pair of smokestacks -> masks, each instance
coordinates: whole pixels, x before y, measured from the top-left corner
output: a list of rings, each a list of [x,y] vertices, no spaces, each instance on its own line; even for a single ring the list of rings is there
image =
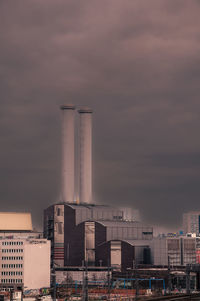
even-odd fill
[[[75,195],[75,110],[75,106],[71,105],[61,105],[62,115],[62,172],[61,197],[63,202],[73,203]],[[79,203],[92,203],[92,109],[85,108],[78,110],[80,121],[79,129],[80,149],[79,184]]]

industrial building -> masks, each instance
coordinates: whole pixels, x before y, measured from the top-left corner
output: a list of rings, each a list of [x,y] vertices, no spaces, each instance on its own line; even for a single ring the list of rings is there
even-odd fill
[[[99,245],[96,249],[96,265],[99,265],[99,263],[103,266],[110,266],[116,270],[124,270],[132,268],[137,264],[151,264],[151,253],[148,241],[132,240],[110,240]]]
[[[91,265],[99,265],[99,261],[102,260],[102,264],[107,266],[107,260],[105,261],[99,257],[99,253],[98,248],[102,248],[103,244],[110,241],[118,240],[123,241],[137,241],[141,241],[141,245],[144,245],[144,241],[150,241],[153,237],[153,228],[140,222],[134,221],[134,215],[132,215],[132,220],[128,220],[122,209],[119,209],[107,206],[87,204],[76,204],[58,203],[47,208],[44,212],[44,237],[51,240],[51,252],[52,260],[56,265],[61,267],[66,266],[81,266],[84,259]],[[130,242],[124,244],[130,245]],[[107,248],[106,243],[104,247]]]
[[[188,264],[195,264],[196,262],[197,255],[196,250],[196,238],[190,237],[184,237],[180,236],[182,237],[162,237],[154,238],[151,244],[152,263],[155,265],[162,265],[167,267],[168,263],[173,266],[180,266],[180,265],[184,266]]]
[[[149,244],[142,242],[151,240],[153,236],[153,229],[139,221],[139,212],[130,208],[118,208],[102,205],[93,204],[92,189],[92,110],[86,107],[78,110],[79,122],[79,151],[75,151],[75,117],[76,107],[70,104],[61,106],[62,118],[62,139],[61,182],[61,191],[60,202],[52,205],[44,211],[44,237],[51,240],[51,264],[57,267],[82,266],[83,261],[87,261],[90,266],[100,265],[105,266],[109,264],[116,267],[114,256],[114,246],[120,245],[120,263],[117,268],[133,267],[133,263],[136,259],[140,247],[143,253],[145,248],[148,248]],[[74,183],[79,183],[77,198],[77,189]],[[127,251],[132,255],[129,259],[127,256]],[[137,259],[143,263],[146,259],[141,259]],[[78,171],[75,170],[75,166],[78,166]],[[137,245],[141,240],[141,246]],[[134,241],[138,242],[136,247]],[[104,247],[105,253],[101,251]],[[77,153],[79,153],[79,157],[77,159]]]

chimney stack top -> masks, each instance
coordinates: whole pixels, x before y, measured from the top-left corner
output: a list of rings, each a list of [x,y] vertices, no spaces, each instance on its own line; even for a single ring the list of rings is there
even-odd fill
[[[84,107],[82,108],[81,108],[77,111],[80,113],[93,113],[92,109],[88,107]]]
[[[77,108],[75,106],[71,104],[66,104],[68,105],[61,105],[60,108],[62,110],[74,110]]]

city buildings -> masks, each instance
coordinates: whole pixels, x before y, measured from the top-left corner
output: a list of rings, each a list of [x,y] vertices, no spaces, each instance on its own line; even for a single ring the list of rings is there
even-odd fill
[[[155,265],[159,265],[166,266],[169,264],[173,266],[184,266],[188,264],[195,264],[196,262],[197,255],[196,250],[196,238],[190,237],[179,236],[175,237],[158,237],[153,239],[151,245],[152,263]]]
[[[188,233],[194,233],[198,235],[200,234],[200,211],[189,211],[191,212],[184,213],[183,216],[183,230],[185,234]]]

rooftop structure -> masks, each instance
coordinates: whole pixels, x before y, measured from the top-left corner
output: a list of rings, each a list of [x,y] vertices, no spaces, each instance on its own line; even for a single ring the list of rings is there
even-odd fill
[[[0,231],[4,231],[2,232],[9,231],[32,231],[32,222],[31,215],[30,213],[26,213],[8,212],[0,212]]]

